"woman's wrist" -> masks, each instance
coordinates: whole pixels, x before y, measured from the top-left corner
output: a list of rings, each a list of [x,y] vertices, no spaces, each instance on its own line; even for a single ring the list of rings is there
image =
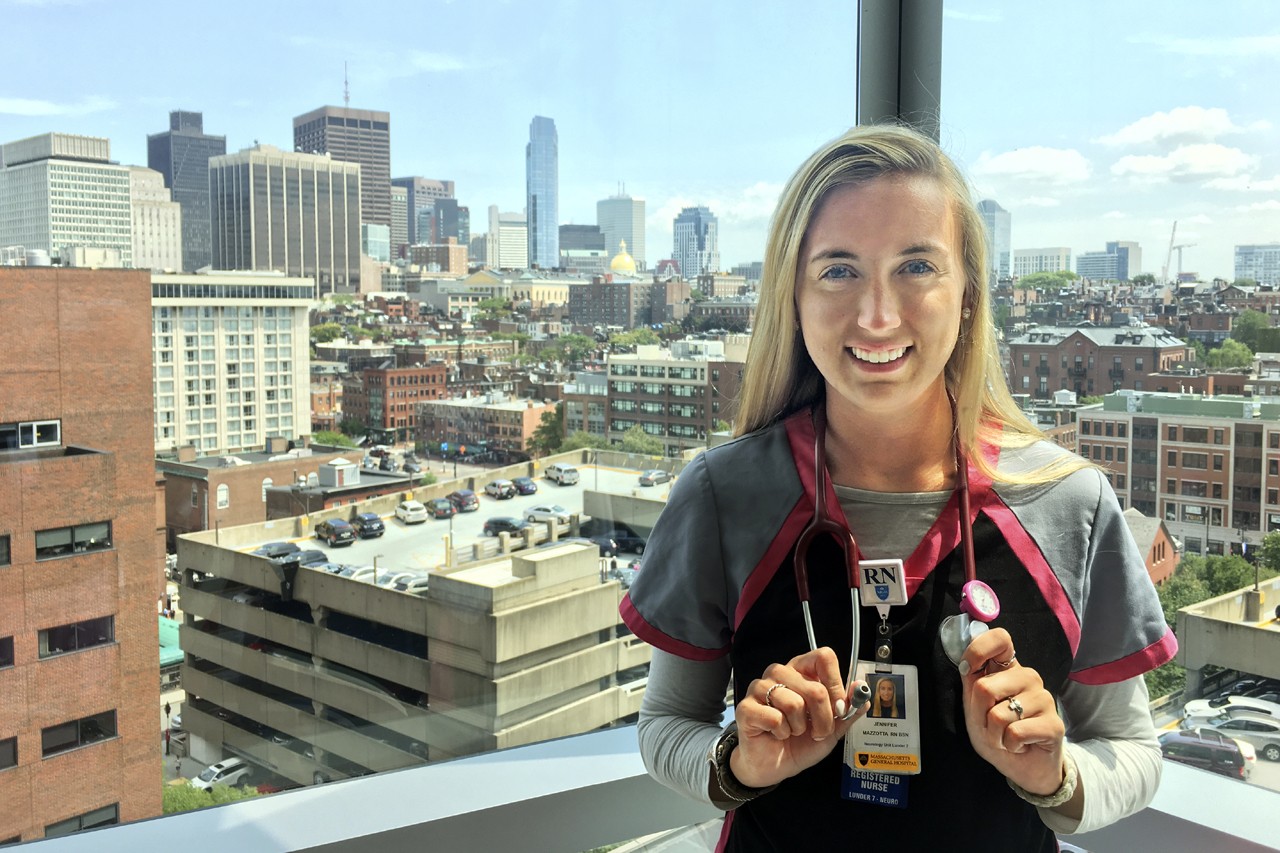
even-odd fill
[[[1056,808],[1071,800],[1076,793],[1078,782],[1078,773],[1074,761],[1064,752],[1063,756],[1061,781],[1056,790],[1043,795],[1030,792],[1019,785],[1011,779],[1007,779],[1009,786],[1020,798],[1038,807],[1047,808]]]

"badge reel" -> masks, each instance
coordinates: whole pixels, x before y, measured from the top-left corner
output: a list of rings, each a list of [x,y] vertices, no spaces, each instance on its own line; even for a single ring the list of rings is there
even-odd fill
[[[962,588],[960,604],[961,614],[947,617],[941,625],[940,636],[944,652],[957,667],[970,643],[988,630],[988,623],[998,617],[1000,610],[998,599],[993,589],[983,581],[973,580],[965,583]]]

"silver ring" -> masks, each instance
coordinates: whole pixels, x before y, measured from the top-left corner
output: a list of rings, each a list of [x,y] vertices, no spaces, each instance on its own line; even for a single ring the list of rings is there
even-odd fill
[[[771,696],[774,690],[781,688],[791,689],[781,682],[776,682],[766,691],[765,700],[765,704],[772,708],[776,706],[772,706]]]
[[[1025,709],[1016,697],[1008,697],[1006,701],[1017,716],[1019,720],[1023,719]]]
[[[1016,653],[1007,661],[990,660],[989,663],[998,667],[1002,670],[1005,670],[1011,667],[1016,661]]]

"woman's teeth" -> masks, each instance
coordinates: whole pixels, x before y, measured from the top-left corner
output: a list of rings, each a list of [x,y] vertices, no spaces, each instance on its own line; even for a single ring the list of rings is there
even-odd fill
[[[860,360],[875,364],[881,364],[890,362],[901,358],[907,351],[907,347],[903,347],[888,350],[870,351],[857,348],[850,348],[854,357]]]

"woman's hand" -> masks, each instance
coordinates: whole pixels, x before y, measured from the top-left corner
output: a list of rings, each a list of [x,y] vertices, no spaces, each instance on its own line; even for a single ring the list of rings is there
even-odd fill
[[[963,702],[967,732],[976,752],[1008,778],[1030,793],[1045,796],[1058,790],[1064,778],[1064,725],[1057,712],[1055,701],[1037,672],[1018,663],[1011,637],[1005,629],[996,628],[979,635],[967,648],[960,664],[963,686]]]
[[[864,714],[870,704],[866,702],[845,720],[838,719],[848,710],[849,700],[835,653],[828,646],[796,657],[786,664],[771,664],[762,676],[749,684],[745,697],[735,708],[740,743],[730,756],[730,766],[735,777],[743,784],[752,787],[765,787],[789,778],[814,765],[828,755],[853,724]]]

